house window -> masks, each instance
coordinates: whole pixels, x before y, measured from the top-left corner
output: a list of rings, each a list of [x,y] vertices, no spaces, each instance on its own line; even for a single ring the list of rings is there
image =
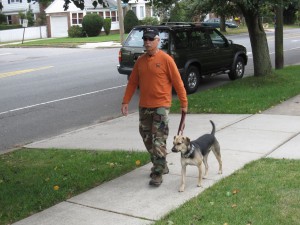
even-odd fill
[[[19,0],[11,0],[7,2],[10,4],[11,3],[21,3],[23,1]]]
[[[132,11],[136,14],[136,7],[132,7]]]
[[[12,24],[12,17],[13,16],[9,15],[7,17],[7,24]]]
[[[75,25],[82,24],[83,17],[83,13],[72,13],[72,24]]]
[[[140,18],[144,18],[144,6],[140,6]]]
[[[111,18],[112,22],[114,22],[118,21],[117,15],[117,11],[105,11],[105,18]]]
[[[103,18],[104,18],[104,13],[103,12],[99,12],[99,16]]]
[[[111,16],[112,22],[116,22],[117,20],[117,12],[116,11],[112,11],[111,14]]]
[[[111,18],[110,11],[106,11],[105,14],[105,18]]]

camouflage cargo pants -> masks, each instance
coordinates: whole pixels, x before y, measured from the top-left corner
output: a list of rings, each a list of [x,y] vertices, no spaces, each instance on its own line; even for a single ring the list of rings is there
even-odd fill
[[[152,162],[154,167],[153,169],[155,173],[161,174],[166,164],[166,156],[167,154],[166,143],[169,131],[168,120],[169,108],[161,107],[157,108],[139,108],[139,131],[144,143],[147,150],[150,153]]]

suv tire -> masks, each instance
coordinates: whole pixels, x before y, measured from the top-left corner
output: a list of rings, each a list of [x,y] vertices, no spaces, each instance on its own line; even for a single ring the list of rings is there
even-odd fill
[[[185,74],[185,76],[183,80],[184,82],[185,87],[187,94],[191,94],[197,91],[200,81],[200,77],[198,68],[194,66],[189,66]]]
[[[231,80],[235,80],[243,77],[245,68],[245,64],[243,58],[241,57],[237,57],[236,62],[235,60],[233,68],[228,74],[228,75],[230,79]]]

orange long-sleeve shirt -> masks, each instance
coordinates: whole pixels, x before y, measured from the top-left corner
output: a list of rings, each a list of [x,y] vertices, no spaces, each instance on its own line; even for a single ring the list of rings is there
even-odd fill
[[[188,103],[185,89],[176,65],[173,59],[166,53],[160,50],[155,54],[156,55],[151,56],[144,54],[138,58],[135,64],[129,80],[126,89],[123,100],[123,103],[128,104],[130,101],[137,87],[139,86],[140,92],[139,106],[148,108],[165,107],[170,107],[172,100],[172,86],[174,87],[179,99],[181,103],[181,107],[187,107]]]

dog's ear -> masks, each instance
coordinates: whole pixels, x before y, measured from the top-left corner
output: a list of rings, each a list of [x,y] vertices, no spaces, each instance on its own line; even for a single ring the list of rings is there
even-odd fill
[[[187,137],[183,137],[183,142],[184,140],[185,145],[189,145],[190,141],[191,140]]]
[[[188,137],[186,137],[186,141],[189,145],[190,141],[190,138]]]

